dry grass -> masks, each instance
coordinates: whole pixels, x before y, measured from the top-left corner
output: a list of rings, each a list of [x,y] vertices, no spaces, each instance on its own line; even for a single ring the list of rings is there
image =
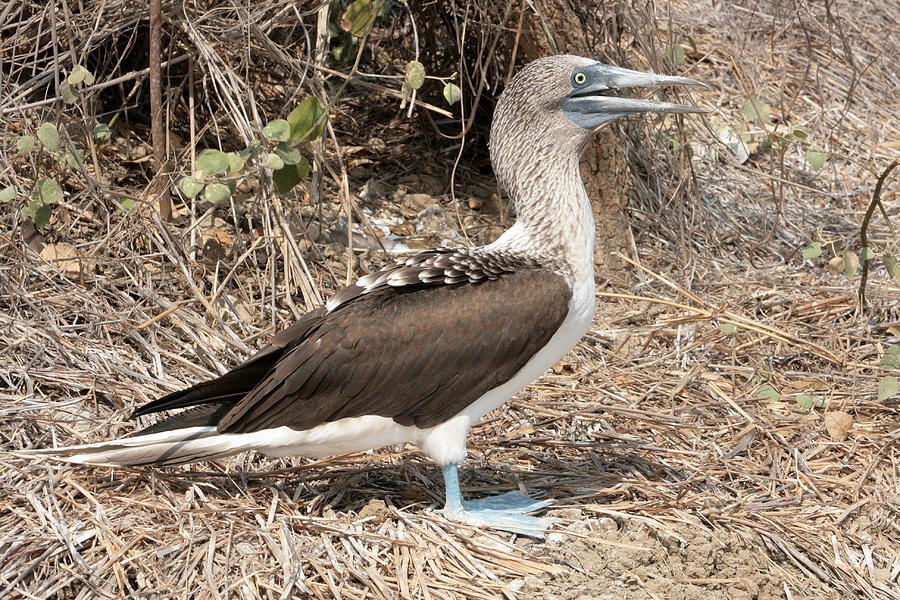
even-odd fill
[[[456,151],[429,153],[420,134],[394,108],[379,110],[354,91],[332,120],[336,133],[319,157],[335,175],[323,192],[343,200],[312,205],[267,198],[225,211],[248,227],[225,227],[234,247],[217,263],[203,244],[209,216],[189,205],[172,226],[155,218],[149,196],[126,216],[100,201],[141,194],[140,160],[127,159],[128,173],[109,185],[70,187],[44,243],[73,242],[80,256],[76,263],[46,262],[28,248],[13,210],[0,217],[0,430],[5,450],[0,456],[0,598],[184,597],[221,598],[575,598],[624,589],[630,598],[654,597],[652,581],[587,562],[582,544],[611,566],[633,545],[663,544],[662,588],[687,597],[900,598],[900,453],[897,399],[877,401],[878,362],[888,346],[900,342],[900,286],[879,268],[869,278],[870,309],[860,310],[854,298],[859,279],[828,272],[826,258],[802,261],[798,249],[819,238],[857,251],[858,227],[880,170],[900,155],[900,111],[895,57],[900,55],[900,8],[892,2],[810,4],[762,3],[704,5],[677,1],[665,8],[671,42],[695,41],[686,70],[714,87],[698,97],[713,112],[701,127],[686,120],[685,140],[697,142],[692,181],[695,203],[670,202],[675,190],[657,185],[668,125],[627,141],[635,163],[634,226],[640,261],[628,286],[600,286],[598,320],[584,340],[563,363],[472,430],[463,493],[477,495],[523,487],[532,495],[557,499],[558,532],[543,544],[449,523],[430,511],[441,502],[440,474],[410,447],[318,461],[268,459],[254,455],[172,469],[108,470],[26,460],[13,450],[101,440],[133,431],[125,416],[133,406],[234,365],[270,333],[315,304],[378,253],[354,256],[348,268],[346,248],[310,244],[303,225],[319,209],[332,224],[373,174],[355,176],[374,164],[391,165],[376,174],[392,189],[411,167],[436,174],[448,170]],[[254,117],[304,78],[299,69],[281,85],[239,68],[240,29],[216,42],[211,14],[183,31],[209,67],[209,85],[221,102],[204,101],[224,140],[238,139],[255,128]],[[802,124],[830,159],[823,170],[812,171],[795,143],[780,161],[761,154],[738,166],[710,133],[744,122],[740,106],[751,95],[771,104],[779,131]],[[703,572],[675,572],[680,557],[705,534],[722,538],[721,553],[745,543],[771,585],[745,597],[740,578],[710,557]],[[36,100],[4,86],[4,128],[16,135],[45,117],[21,107]],[[293,9],[290,3],[267,3],[240,17],[280,40],[267,25]],[[35,171],[5,148],[0,182],[28,183]],[[848,412],[853,426],[844,440],[833,439],[824,428],[825,413]],[[461,221],[484,233],[501,221],[460,207]],[[897,242],[883,220],[876,217],[869,235],[878,250]],[[140,143],[121,150],[95,149],[103,174]],[[35,52],[15,64],[44,73],[55,58]],[[33,26],[46,16],[44,5],[10,4]],[[898,224],[897,178],[887,181],[883,204]],[[622,533],[640,525],[650,532],[638,541],[607,535],[611,518]],[[762,375],[781,395],[776,403],[756,396]],[[136,5],[106,3],[126,24]],[[376,134],[388,147],[370,157],[363,147]],[[805,393],[828,404],[808,411],[796,402]],[[103,24],[93,42],[116,32]],[[194,146],[188,143],[178,159],[186,162]],[[403,208],[385,205],[379,210],[402,215]]]

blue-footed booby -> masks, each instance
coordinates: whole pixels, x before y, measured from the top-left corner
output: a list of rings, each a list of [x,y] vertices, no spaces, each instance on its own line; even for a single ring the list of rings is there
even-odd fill
[[[620,90],[643,86],[704,84],[686,78],[633,71],[566,54],[539,59],[523,67],[507,86],[496,105],[489,142],[492,165],[499,182],[514,203],[517,222],[489,246],[424,251],[359,279],[273,338],[258,354],[220,377],[162,397],[135,410],[132,417],[185,408],[128,437],[108,442],[41,451],[72,462],[103,465],[164,465],[218,458],[253,449],[275,457],[295,455],[321,457],[411,442],[441,467],[447,491],[443,514],[447,519],[539,536],[551,521],[527,515],[547,505],[515,492],[464,503],[461,497],[456,466],[465,458],[469,426],[531,383],[575,346],[590,325],[595,305],[593,262],[595,232],[590,202],[580,175],[579,156],[593,132],[603,124],[634,112],[689,113],[704,111],[680,105],[620,96]]]

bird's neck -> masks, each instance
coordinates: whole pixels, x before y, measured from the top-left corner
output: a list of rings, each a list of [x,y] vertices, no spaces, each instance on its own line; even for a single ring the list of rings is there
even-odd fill
[[[541,261],[550,264],[561,263],[574,280],[593,286],[593,259],[595,230],[590,201],[582,181],[577,152],[570,152],[550,160],[536,161],[532,164],[518,164],[514,170],[497,169],[498,176],[513,201],[517,214],[516,224],[495,243],[528,254]],[[537,156],[553,156],[548,153],[536,153]]]

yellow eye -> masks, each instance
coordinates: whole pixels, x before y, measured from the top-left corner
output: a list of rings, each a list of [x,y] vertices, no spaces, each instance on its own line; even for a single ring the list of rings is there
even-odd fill
[[[574,80],[576,84],[581,85],[585,83],[586,79],[586,75],[582,72],[579,72],[574,75]]]

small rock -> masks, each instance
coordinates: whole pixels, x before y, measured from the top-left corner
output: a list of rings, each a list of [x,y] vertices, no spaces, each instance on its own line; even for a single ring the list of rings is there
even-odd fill
[[[848,413],[841,411],[833,411],[825,414],[824,418],[826,430],[833,441],[844,441],[848,436],[853,424],[853,419]]]
[[[828,270],[833,274],[838,274],[844,271],[844,261],[842,257],[838,256],[829,260],[828,266]]]
[[[359,519],[365,519],[370,517],[374,517],[373,521],[377,524],[383,522],[388,515],[389,511],[384,501],[380,499],[372,499],[359,511]]]
[[[729,127],[726,127],[718,132],[718,140],[730,149],[736,161],[740,164],[746,163],[749,158],[751,151],[750,147],[744,142],[739,134]]]
[[[582,518],[582,510],[578,508],[560,508],[547,511],[547,516],[573,521],[577,520]]]
[[[420,193],[414,193],[403,196],[403,204],[411,210],[415,212],[420,212],[436,205],[437,201],[431,195]]]

